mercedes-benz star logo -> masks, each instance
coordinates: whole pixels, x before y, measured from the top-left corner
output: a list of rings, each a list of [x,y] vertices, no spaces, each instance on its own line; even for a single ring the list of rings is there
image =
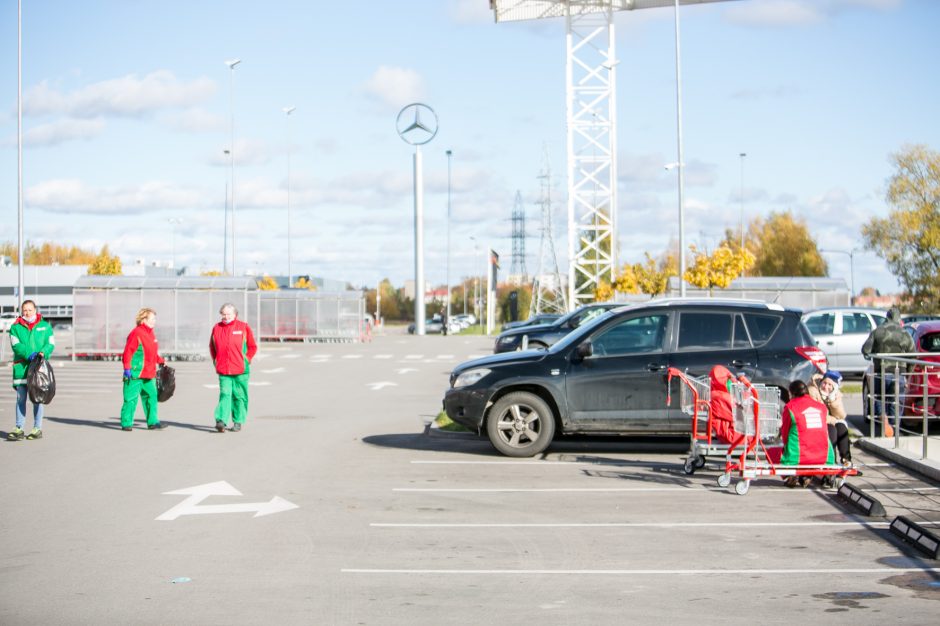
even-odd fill
[[[412,103],[404,107],[398,115],[396,122],[397,132],[406,143],[416,146],[426,144],[434,138],[438,130],[438,117],[432,108],[422,103]]]

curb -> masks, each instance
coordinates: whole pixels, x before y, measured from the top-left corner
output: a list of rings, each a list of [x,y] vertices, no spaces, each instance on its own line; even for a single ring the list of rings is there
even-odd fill
[[[872,440],[867,438],[862,438],[856,443],[859,447],[876,455],[894,462],[899,465],[931,479],[935,481],[940,481],[940,464],[930,460],[923,460],[903,450],[891,449],[887,448]]]

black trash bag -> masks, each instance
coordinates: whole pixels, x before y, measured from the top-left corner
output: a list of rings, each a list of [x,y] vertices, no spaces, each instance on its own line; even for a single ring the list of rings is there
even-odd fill
[[[29,363],[26,377],[29,398],[33,404],[49,404],[55,396],[56,386],[54,372],[50,362],[46,359],[42,353],[38,353],[36,357]]]
[[[175,391],[175,369],[169,366],[161,365],[157,373],[156,381],[158,402],[163,402],[171,398]]]

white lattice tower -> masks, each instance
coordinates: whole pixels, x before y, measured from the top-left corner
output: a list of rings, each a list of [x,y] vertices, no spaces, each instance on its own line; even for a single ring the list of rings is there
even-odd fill
[[[676,6],[676,0],[489,0],[496,22],[557,18],[566,18],[566,80],[568,249],[569,255],[569,298],[572,308],[591,299],[600,280],[610,280],[617,265],[616,138],[616,59],[613,14],[617,11]],[[677,0],[682,5],[702,4],[726,0]]]
[[[509,275],[509,282],[516,284],[527,284],[528,278],[526,263],[526,230],[525,209],[520,190],[517,190],[512,216],[512,252],[511,267]]]
[[[539,201],[541,218],[538,270],[533,277],[529,316],[541,313],[558,313],[563,314],[568,311],[568,303],[558,264],[554,243],[551,192],[551,168],[546,148],[542,172],[539,175],[541,190]]]

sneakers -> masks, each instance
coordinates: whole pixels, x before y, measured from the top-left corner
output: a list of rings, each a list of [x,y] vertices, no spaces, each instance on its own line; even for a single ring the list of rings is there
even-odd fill
[[[122,431],[131,431],[134,429],[131,427],[122,427]]]
[[[225,430],[225,426],[224,422],[220,421],[216,421],[215,427],[218,432],[223,434]]]
[[[24,432],[21,428],[15,428],[14,430],[8,433],[7,438],[8,441],[17,441],[25,439],[26,436]]]
[[[148,430],[161,430],[166,429],[167,425],[161,422],[157,422],[157,423],[150,425],[147,426]]]
[[[34,428],[26,437],[27,440],[34,440],[42,438],[42,432],[39,428]]]
[[[234,432],[238,432],[240,431],[242,426],[241,423],[234,423],[231,430]]]

